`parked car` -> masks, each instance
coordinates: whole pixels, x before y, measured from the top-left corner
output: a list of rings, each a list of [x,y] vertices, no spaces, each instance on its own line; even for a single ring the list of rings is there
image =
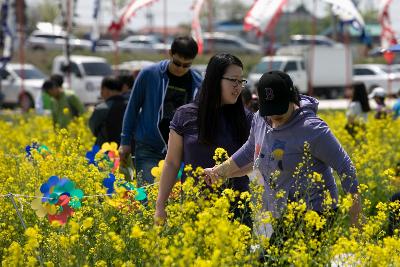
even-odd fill
[[[6,65],[5,69],[0,69],[1,85],[1,89],[3,96],[3,104],[9,106],[13,106],[18,105],[26,110],[34,107],[34,101],[38,96],[41,90],[42,85],[46,77],[39,69],[34,66],[30,64],[25,64],[23,65],[15,63],[10,63]]]
[[[27,42],[27,47],[34,50],[60,50],[64,49],[67,35],[65,31],[53,32],[49,32],[38,30],[36,30],[28,37]],[[77,38],[71,35],[69,39],[69,43],[72,49],[88,50],[92,47],[91,41]]]
[[[115,51],[116,47],[116,46],[112,40],[100,39],[96,42],[96,52],[110,52]]]
[[[98,103],[100,96],[100,88],[101,82],[104,77],[112,75],[113,73],[111,66],[107,63],[106,59],[99,57],[75,55],[70,57],[70,64],[69,68],[65,56],[58,56],[54,58],[52,69],[52,73],[60,74],[65,76],[66,87],[69,79],[70,81],[69,89],[73,90],[84,104],[94,104]],[[70,73],[70,79],[68,77],[68,73]]]
[[[388,93],[392,94],[397,93],[400,89],[400,73],[394,71],[390,69],[387,65],[381,64],[359,64],[353,66],[353,82],[363,82],[365,85],[369,93],[376,87],[381,87],[385,89]]]
[[[290,38],[289,45],[312,45],[312,44],[316,45],[329,46],[333,46],[341,43],[339,43],[325,36],[321,35],[292,35]]]
[[[118,42],[118,48],[122,51],[136,52],[143,53],[162,53],[170,49],[170,44],[165,44],[159,40],[156,36],[150,35],[135,35],[127,37],[123,40]]]
[[[207,69],[207,64],[194,64],[196,65],[192,65],[192,69],[197,72],[204,78],[205,77],[206,67]]]
[[[114,72],[118,75],[132,75],[137,76],[139,71],[144,68],[153,64],[155,63],[153,61],[141,60],[135,60],[133,61],[128,61],[112,67]]]
[[[388,67],[390,72],[393,73],[400,73],[400,64],[394,64],[392,65],[391,65]]]
[[[260,46],[253,44],[247,42],[240,37],[223,33],[215,32],[213,33],[204,33],[203,37],[204,45],[204,52],[207,53],[225,52],[232,53],[242,53],[257,54],[261,54],[262,50]]]

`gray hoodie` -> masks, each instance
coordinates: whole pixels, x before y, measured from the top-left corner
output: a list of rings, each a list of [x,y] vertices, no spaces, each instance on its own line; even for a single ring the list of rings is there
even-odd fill
[[[342,186],[345,192],[353,193],[357,192],[358,183],[353,165],[349,157],[324,121],[316,116],[319,102],[314,98],[301,95],[300,108],[296,110],[289,121],[280,127],[274,128],[262,117],[257,112],[253,118],[250,134],[247,142],[231,157],[240,168],[252,162],[254,170],[262,176],[265,189],[264,198],[266,208],[278,217],[288,200],[293,201],[304,200],[308,208],[319,212],[323,211],[324,190],[328,190],[334,202],[331,207],[335,208],[338,197],[338,192],[336,183],[332,173],[332,168],[337,172],[341,180]],[[322,174],[322,182],[312,182],[308,175],[314,172]],[[304,148],[305,143],[309,144],[308,160],[304,160]],[[276,198],[277,192],[284,192],[283,197]],[[302,162],[307,164],[299,166]]]

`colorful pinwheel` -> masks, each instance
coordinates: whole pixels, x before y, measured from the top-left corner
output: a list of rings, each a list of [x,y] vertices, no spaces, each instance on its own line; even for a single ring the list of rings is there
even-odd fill
[[[131,183],[122,179],[116,180],[116,178],[114,174],[110,173],[108,178],[103,179],[103,184],[107,189],[107,194],[112,194],[115,192],[115,188],[122,188],[124,189],[128,192],[134,192],[135,194],[135,200],[140,201],[144,201],[147,197],[146,192],[144,188],[138,188],[136,187]]]
[[[44,145],[40,145],[39,143],[35,142],[34,141],[31,145],[27,145],[25,148],[26,153],[26,157],[30,160],[34,159],[33,158],[32,151],[36,150],[43,158],[46,158],[51,153],[48,147]]]
[[[43,217],[47,215],[50,222],[54,221],[58,221],[59,223],[64,224],[67,222],[68,217],[72,215],[75,209],[79,209],[81,206],[81,200],[83,196],[82,190],[75,188],[75,184],[67,178],[61,178],[61,179],[57,176],[51,176],[46,183],[42,184],[39,191],[36,193],[37,197],[31,204],[36,213],[39,217]]]

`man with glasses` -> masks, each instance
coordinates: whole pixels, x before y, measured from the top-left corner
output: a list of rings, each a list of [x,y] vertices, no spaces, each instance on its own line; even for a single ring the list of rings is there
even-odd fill
[[[177,108],[192,101],[200,87],[202,79],[201,76],[190,68],[194,59],[197,56],[198,48],[197,44],[192,37],[181,36],[174,39],[169,52],[169,60],[164,60],[143,69],[139,74],[134,84],[132,91],[124,117],[121,138],[121,145],[119,149],[122,166],[125,163],[131,152],[131,141],[135,140],[135,166],[137,174],[139,187],[145,184],[153,183],[154,179],[151,174],[152,167],[156,166],[160,160],[164,159],[167,148],[170,122]]]

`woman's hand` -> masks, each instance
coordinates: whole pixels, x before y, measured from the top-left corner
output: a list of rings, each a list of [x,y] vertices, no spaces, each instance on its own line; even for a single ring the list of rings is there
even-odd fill
[[[211,168],[208,168],[204,169],[204,175],[203,177],[207,185],[211,186],[211,185],[216,183],[220,177],[219,176],[215,170],[215,167]]]
[[[167,214],[165,210],[165,207],[156,207],[156,208],[154,216],[154,223],[157,225],[163,225],[165,223],[167,216]]]

